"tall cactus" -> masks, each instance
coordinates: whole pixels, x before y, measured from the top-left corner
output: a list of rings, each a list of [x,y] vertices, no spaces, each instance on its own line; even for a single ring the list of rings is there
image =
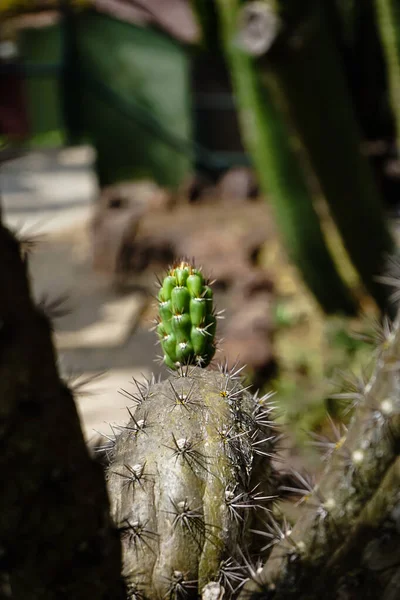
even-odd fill
[[[226,587],[226,599],[234,595],[236,571],[242,570],[240,549],[246,547],[251,551],[250,527],[260,527],[262,515],[269,510],[278,487],[269,456],[273,456],[277,435],[270,426],[270,409],[265,399],[254,397],[242,386],[235,376],[227,371],[217,372],[194,367],[179,369],[166,380],[140,388],[140,393],[132,398],[136,410],[130,421],[122,430],[111,452],[111,462],[108,468],[108,481],[112,515],[121,532],[124,556],[124,576],[131,591],[153,600],[197,598],[201,590],[212,580]]]
[[[328,313],[339,312],[354,313],[355,307],[349,292],[340,277],[328,250],[322,233],[318,215],[313,205],[312,196],[292,145],[291,133],[285,125],[270,93],[262,85],[260,74],[250,57],[240,48],[237,37],[237,20],[239,5],[239,0],[217,0],[221,27],[222,39],[226,57],[230,67],[244,142],[254,162],[262,188],[272,206],[279,229],[290,258],[298,268],[305,282],[323,309]]]
[[[397,149],[400,154],[400,7],[396,0],[375,0],[376,11],[381,40],[386,61],[391,103],[394,118],[396,126]]]
[[[265,2],[247,2],[237,20],[231,15],[230,45],[237,37],[248,52],[259,57],[257,69],[267,87],[278,90],[282,103],[299,135],[329,206],[330,212],[337,226],[349,255],[365,286],[382,310],[388,310],[388,293],[378,283],[376,278],[382,271],[387,254],[393,251],[393,243],[385,221],[382,202],[368,163],[360,151],[361,139],[345,80],[329,29],[326,25],[321,4],[313,0],[306,2],[265,0]],[[262,48],[262,38],[270,39],[270,30],[263,12],[270,13],[280,25],[279,34],[275,38],[273,47]],[[221,7],[233,13],[237,4],[236,0],[220,0]],[[257,46],[253,42],[253,31],[257,33]],[[260,4],[266,7],[264,12],[259,9]]]

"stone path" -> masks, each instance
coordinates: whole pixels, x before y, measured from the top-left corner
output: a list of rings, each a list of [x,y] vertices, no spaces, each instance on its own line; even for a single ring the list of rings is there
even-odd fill
[[[155,355],[154,336],[140,320],[148,301],[140,285],[124,291],[117,291],[108,277],[92,272],[89,226],[93,200],[96,194],[95,179],[91,170],[92,154],[89,148],[83,147],[54,152],[34,153],[3,165],[0,170],[0,191],[2,195],[3,221],[14,229],[30,235],[39,235],[39,241],[30,261],[33,288],[36,298],[48,304],[55,299],[66,297],[65,304],[66,314],[55,320],[55,342],[58,352],[61,372],[67,376],[81,374],[80,381],[105,371],[104,375],[93,380],[87,386],[87,393],[78,394],[77,401],[84,432],[88,440],[97,435],[94,430],[109,432],[108,422],[120,423],[127,420],[126,406],[129,402],[117,390],[122,387],[129,390],[132,377],[142,380],[153,372],[159,373],[153,361]]]

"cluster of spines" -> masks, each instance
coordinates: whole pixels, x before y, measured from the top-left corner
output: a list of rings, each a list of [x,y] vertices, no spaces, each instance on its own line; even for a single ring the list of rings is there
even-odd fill
[[[158,316],[156,328],[160,343],[163,351],[165,364],[172,369],[176,369],[178,365],[194,364],[198,366],[205,367],[210,363],[215,353],[216,316],[213,306],[213,292],[208,281],[206,281],[200,269],[196,268],[186,261],[181,261],[169,269],[160,286],[157,298],[158,302]]]
[[[248,477],[239,481],[237,486],[225,488],[225,500],[232,522],[242,522],[249,510],[262,510],[262,528],[250,530],[262,540],[260,552],[265,554],[272,548],[279,546],[283,554],[294,560],[302,555],[302,548],[292,537],[293,527],[275,506],[273,510],[269,507],[280,497],[294,496],[318,513],[320,523],[332,520],[334,509],[329,498],[323,497],[311,476],[291,471],[291,485],[281,485],[276,496],[266,496],[257,485],[250,490]],[[271,429],[278,428],[273,419],[274,405],[270,402],[271,393],[259,398],[257,392],[253,397],[254,408],[251,414],[240,409],[241,394],[247,389],[241,386],[240,369],[229,369],[226,364],[218,366],[222,377],[218,393],[228,403],[236,427],[222,427],[218,432],[229,454],[236,458],[246,452],[246,446],[250,443],[252,453],[277,459],[275,447],[280,435],[271,435]],[[235,598],[247,582],[251,581],[257,586],[258,592],[252,591],[248,598],[273,598],[273,589],[262,573],[262,563],[259,558],[256,564],[240,553],[234,558],[227,553],[216,576],[216,582],[223,587],[227,598]],[[165,512],[171,519],[174,529],[186,530],[201,547],[205,538],[212,540],[211,528],[205,521],[200,507],[190,505],[187,498],[171,498],[170,510]],[[194,415],[203,410],[193,397],[193,380],[196,369],[190,366],[181,366],[174,373],[175,380],[169,380],[165,398],[170,403],[170,411],[183,410]],[[175,461],[182,460],[194,471],[212,471],[212,457],[204,455],[188,437],[171,433],[171,440],[167,447]],[[126,520],[121,523],[121,533],[133,547],[136,554],[146,548],[154,552],[156,547],[157,533],[148,529],[146,522],[130,522]],[[312,443],[326,452],[325,459],[334,452],[340,454],[348,465],[354,458],[347,455],[343,446],[347,429],[331,421],[332,436],[313,435]],[[146,472],[146,463],[138,463],[128,468],[126,464],[115,474],[122,478],[127,487],[142,487],[152,475]],[[178,570],[171,574],[170,585],[171,597],[184,598],[196,587],[196,580],[185,581],[185,574]],[[133,381],[137,394],[124,393],[136,406],[141,405],[152,395],[151,388],[155,378],[145,384]],[[129,408],[131,423],[121,428],[132,435],[148,435],[147,428],[152,426],[147,419],[136,419]],[[264,449],[269,442],[271,452]],[[242,469],[246,460],[243,455]],[[262,442],[259,452],[258,441]]]

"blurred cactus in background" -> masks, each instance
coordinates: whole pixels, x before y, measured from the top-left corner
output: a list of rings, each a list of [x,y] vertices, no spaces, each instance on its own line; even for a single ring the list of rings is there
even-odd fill
[[[289,166],[280,150],[288,134],[282,129],[272,144],[267,141],[282,118],[290,123],[302,146],[306,158],[317,179],[323,195],[352,262],[363,282],[382,310],[388,309],[387,294],[376,281],[376,277],[381,273],[387,256],[393,249],[393,243],[385,220],[383,204],[367,161],[361,152],[361,137],[337,51],[333,42],[322,5],[313,1],[300,5],[295,2],[250,2],[242,4],[233,0],[219,0],[219,5],[225,52],[230,65],[238,99],[244,140],[252,156],[265,192],[269,192],[277,214],[285,209],[286,220],[293,218],[298,238],[311,243],[305,224],[309,219],[301,214],[298,189],[294,188],[286,196],[286,206],[273,181],[281,168],[285,174],[284,182],[294,177],[296,167],[293,160]],[[259,155],[262,144],[270,148],[270,156],[276,157],[274,168],[269,171],[266,156]],[[295,235],[291,232],[283,238],[289,248]],[[253,125],[258,116],[266,121],[264,127]],[[250,97],[250,87],[262,89],[257,96]],[[315,275],[322,274],[314,258]],[[296,262],[300,254],[295,251],[291,258]],[[306,282],[310,285],[303,266],[301,271]],[[270,116],[272,104],[276,113]],[[257,147],[254,142],[254,137],[259,139]],[[277,217],[283,231],[282,220]]]
[[[390,97],[391,105],[396,126],[397,153],[400,154],[400,7],[396,0],[375,0],[377,20],[384,54],[386,59],[387,75],[390,93]]]
[[[250,58],[245,55],[239,44],[237,27],[239,2],[221,0],[218,4],[220,11],[221,33],[233,80],[243,138],[254,163],[262,187],[274,209],[277,223],[290,258],[298,268],[308,286],[323,309],[329,313],[340,311],[349,314],[355,312],[355,304],[340,277],[325,242],[317,213],[313,204],[312,194],[292,146],[290,136],[290,130],[285,124],[268,90],[262,86],[261,79]]]
[[[243,598],[272,598],[276,600],[302,599],[379,598],[386,600],[397,598],[399,593],[400,553],[399,519],[400,501],[399,493],[400,461],[400,384],[398,367],[400,354],[400,323],[398,319],[393,326],[382,329],[377,344],[375,369],[370,379],[356,391],[347,390],[342,396],[354,411],[348,429],[333,428],[331,438],[319,438],[318,444],[322,448],[327,465],[318,483],[297,474],[298,484],[290,490],[306,506],[302,517],[293,528],[281,529],[282,535],[275,534],[275,548],[263,571],[257,574],[243,593]],[[259,531],[259,535],[265,536],[265,532]]]

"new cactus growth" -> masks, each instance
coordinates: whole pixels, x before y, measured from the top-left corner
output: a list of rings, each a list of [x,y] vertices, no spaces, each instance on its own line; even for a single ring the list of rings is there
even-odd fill
[[[178,365],[194,364],[204,367],[209,364],[215,354],[215,344],[214,339],[216,328],[216,316],[213,309],[213,292],[201,271],[185,261],[180,261],[170,269],[163,280],[158,294],[159,312],[159,318],[157,326],[157,332],[164,355],[164,361],[167,366],[175,370]]]

